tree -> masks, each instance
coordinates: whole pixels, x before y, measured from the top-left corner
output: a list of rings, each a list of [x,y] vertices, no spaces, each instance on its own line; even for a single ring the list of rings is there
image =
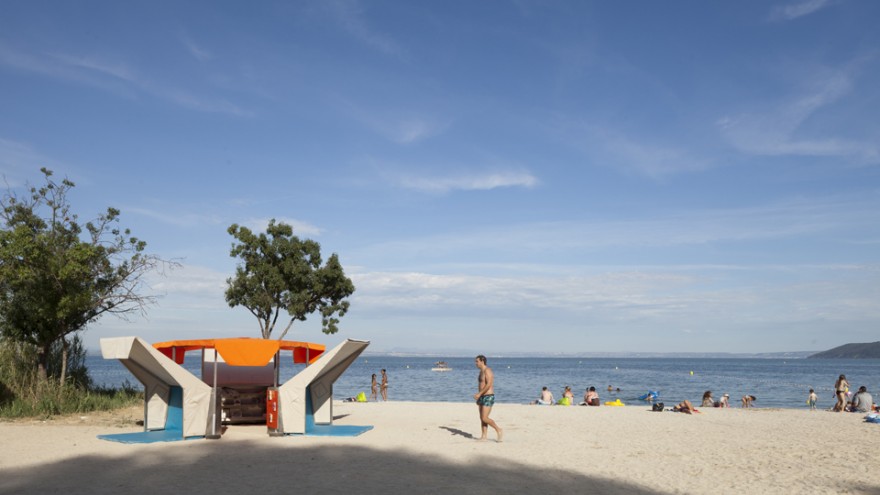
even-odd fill
[[[128,229],[118,229],[120,210],[109,208],[92,221],[80,224],[78,216],[72,213],[67,194],[76,185],[65,178],[59,184],[51,178],[53,172],[43,168],[45,183],[42,187],[30,187],[28,195],[20,196],[10,189],[0,203],[0,214],[4,223],[0,232],[0,331],[4,337],[20,343],[32,345],[37,349],[36,371],[41,379],[46,379],[52,346],[61,344],[62,352],[59,379],[64,384],[67,368],[68,336],[81,331],[106,313],[126,318],[133,313],[144,313],[146,306],[154,302],[156,297],[141,294],[144,276],[153,269],[175,264],[145,253],[146,242],[132,236]]]
[[[317,311],[321,313],[322,331],[326,334],[337,333],[339,319],[349,310],[349,302],[345,299],[353,293],[355,288],[351,280],[346,277],[336,254],[332,254],[323,267],[319,243],[309,239],[301,240],[293,234],[292,226],[271,219],[266,232],[254,235],[248,228],[233,224],[227,230],[239,243],[233,243],[229,256],[241,258],[243,264],[237,265],[235,277],[227,279],[226,301],[232,307],[243,305],[257,318],[263,339],[270,338],[283,308],[288,314],[290,319],[278,340],[284,339],[295,320],[305,321],[308,315]]]

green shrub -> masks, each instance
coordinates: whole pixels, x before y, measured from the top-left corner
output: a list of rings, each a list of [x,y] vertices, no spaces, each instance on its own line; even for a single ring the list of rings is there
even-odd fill
[[[61,349],[54,349],[51,355],[48,380],[39,380],[33,364],[37,354],[35,348],[6,340],[0,342],[0,417],[12,418],[31,417],[47,418],[55,415],[81,413],[103,410],[111,410],[143,403],[143,393],[127,382],[120,389],[93,387],[85,363],[85,352],[81,342],[77,337],[68,346],[68,373],[64,385],[59,382],[60,373]]]

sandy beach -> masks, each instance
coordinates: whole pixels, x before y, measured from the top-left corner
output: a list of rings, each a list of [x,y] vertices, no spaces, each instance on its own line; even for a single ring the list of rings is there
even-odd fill
[[[374,425],[374,429],[358,437],[268,437],[263,426],[229,426],[222,439],[134,445],[100,441],[95,435],[142,430],[134,422],[142,417],[142,408],[92,415],[0,423],[0,494],[184,492],[222,494],[261,493],[398,493],[402,494],[607,493],[667,494],[676,493],[880,493],[880,450],[880,425],[863,422],[863,415],[801,410],[757,409],[709,409],[692,416],[670,412],[654,413],[643,405],[599,408],[497,404],[492,415],[505,430],[504,443],[478,441],[479,423],[474,404],[397,402],[360,404],[339,402],[334,405],[335,424]]]

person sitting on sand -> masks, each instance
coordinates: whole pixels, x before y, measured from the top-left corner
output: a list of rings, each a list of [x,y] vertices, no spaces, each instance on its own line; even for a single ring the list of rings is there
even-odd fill
[[[717,408],[718,407],[725,408],[730,407],[729,400],[729,394],[725,393],[718,402]]]
[[[714,407],[714,400],[712,396],[712,392],[708,389],[703,395],[701,405],[701,407]]]
[[[574,404],[574,396],[570,386],[565,386],[562,396],[563,399],[568,399],[567,404],[570,405]]]
[[[552,392],[551,393],[545,385],[542,389],[541,396],[540,398],[533,402],[533,404],[544,405],[552,405],[554,402],[554,398]]]
[[[753,402],[756,401],[756,397],[752,395],[747,395],[742,397],[742,408],[752,408],[753,406]]]
[[[688,414],[699,413],[688,400],[685,400],[673,407],[673,411],[678,412],[682,412]]]
[[[594,386],[590,386],[586,391],[584,397],[584,402],[580,405],[593,406],[599,406],[599,397],[597,392]]]
[[[873,398],[867,391],[866,386],[861,386],[856,394],[853,398],[850,410],[853,412],[857,412],[868,413],[873,411]]]

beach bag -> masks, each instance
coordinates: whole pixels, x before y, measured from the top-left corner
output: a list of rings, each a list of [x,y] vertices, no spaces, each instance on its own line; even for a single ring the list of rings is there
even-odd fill
[[[356,399],[357,402],[367,402],[367,400],[366,396],[364,392],[361,392],[357,394]]]
[[[654,403],[652,406],[652,411],[657,412],[662,412],[664,409],[664,405],[661,401],[661,403]]]
[[[591,406],[599,406],[600,404],[600,399],[598,398],[593,398],[590,403]]]

